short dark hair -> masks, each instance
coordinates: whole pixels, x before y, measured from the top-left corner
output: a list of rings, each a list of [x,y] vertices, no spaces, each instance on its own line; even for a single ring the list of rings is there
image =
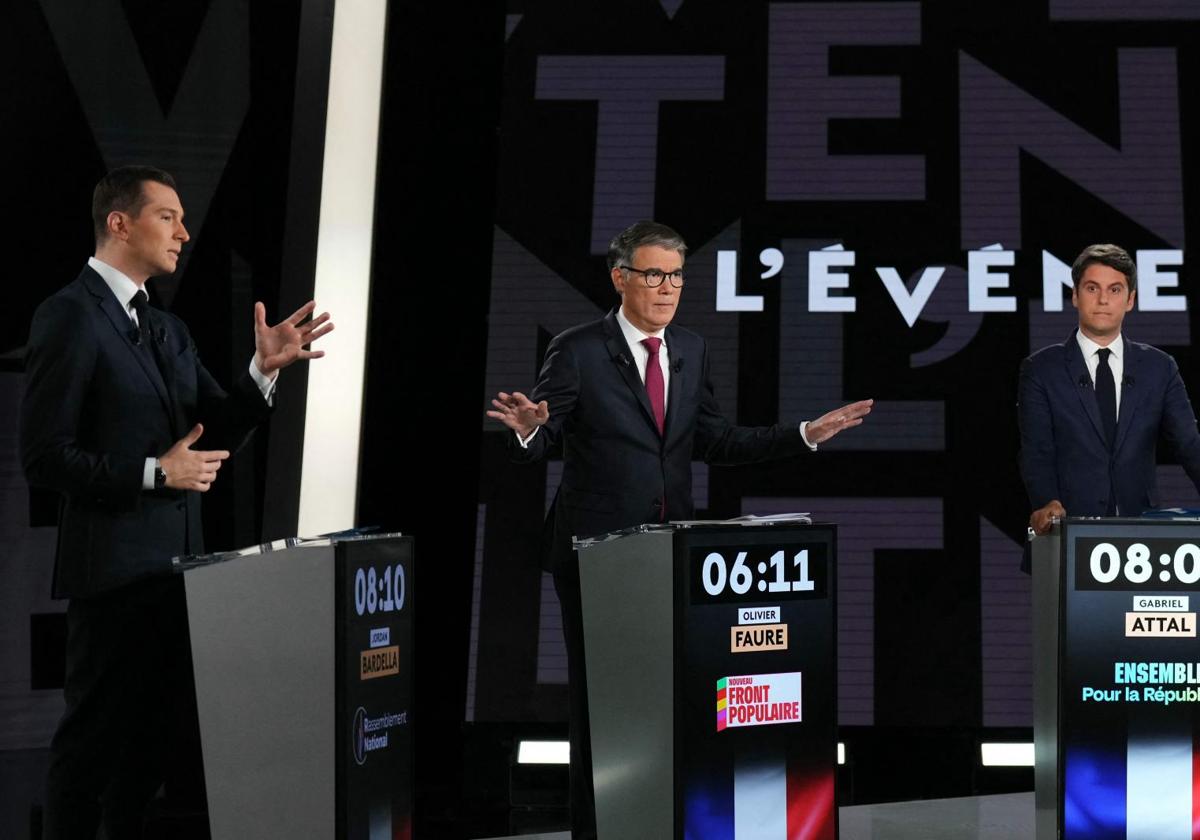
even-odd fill
[[[1094,244],[1084,248],[1072,265],[1071,272],[1073,285],[1077,289],[1088,266],[1098,263],[1120,272],[1126,277],[1130,293],[1136,292],[1137,273],[1136,264],[1125,249],[1113,244]]]
[[[646,246],[656,246],[679,252],[681,256],[686,254],[687,246],[680,234],[668,226],[652,221],[645,220],[634,223],[616,235],[609,244],[607,259],[609,269],[630,264],[637,249]]]
[[[139,215],[147,200],[142,186],[145,181],[154,181],[177,191],[176,182],[170,173],[153,166],[136,165],[116,168],[107,173],[97,184],[93,193],[92,214],[96,243],[100,244],[108,238],[107,218],[115,210],[135,217]]]

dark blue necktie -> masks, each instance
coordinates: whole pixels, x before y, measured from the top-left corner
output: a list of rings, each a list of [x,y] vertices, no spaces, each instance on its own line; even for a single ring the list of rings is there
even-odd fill
[[[165,334],[156,334],[153,326],[146,292],[140,289],[131,300],[131,304],[138,316],[139,349],[151,356],[159,372],[168,396],[173,431],[179,437],[186,425],[186,419],[179,412],[175,392],[175,384],[167,358],[165,358],[162,343]]]
[[[130,304],[138,316],[139,347],[152,357],[165,385],[169,387],[169,383],[166,364],[159,351],[152,328],[147,293],[143,290],[139,289],[132,299]]]
[[[1106,347],[1097,351],[1098,361],[1095,378],[1095,391],[1108,446],[1111,451],[1114,444],[1117,422],[1117,408],[1115,382],[1112,371],[1109,365],[1109,357],[1112,351]]]

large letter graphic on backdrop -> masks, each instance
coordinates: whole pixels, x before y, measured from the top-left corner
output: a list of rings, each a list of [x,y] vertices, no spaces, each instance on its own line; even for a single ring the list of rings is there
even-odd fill
[[[982,725],[987,726],[1027,727],[1032,725],[1032,661],[1031,576],[1022,572],[1019,566],[1021,547],[984,517],[979,518],[981,660],[982,668]]]
[[[838,522],[837,599],[838,619],[838,721],[840,725],[874,725],[876,717],[876,604],[892,593],[876,592],[876,552],[889,549],[938,551],[943,548],[943,501],[938,498],[814,498],[748,497],[743,500],[743,511],[764,515],[796,511],[812,511],[815,520]]]
[[[1200,6],[1193,0],[1049,0],[1050,20],[1116,20],[1175,21],[1200,19]]]
[[[1174,49],[1121,49],[1118,54],[1120,138],[1119,148],[1108,145],[965,53],[960,53],[961,245],[966,250],[1001,241],[1008,248],[1021,247],[1020,152],[1028,152],[1173,246],[1184,247],[1184,229],[1177,69]]]
[[[77,3],[66,0],[41,0],[44,13],[107,166],[153,162],[171,171],[179,179],[192,236],[200,232],[249,106],[249,5],[235,0],[213,0],[208,9],[178,89],[166,113],[157,98],[130,27],[117,24],[127,19],[120,0]],[[184,251],[174,277],[156,280],[156,289],[169,306],[185,270],[190,249]]]
[[[807,240],[785,240],[779,245],[784,254],[785,281],[780,285],[780,306],[779,417],[784,418],[812,417],[829,408],[868,395],[845,392],[844,387],[843,313],[837,312],[809,312],[807,300],[809,253],[837,243]],[[840,436],[822,445],[823,449],[870,451],[908,450],[913,451],[939,451],[945,448],[943,401],[909,401],[877,399],[869,422],[850,434]]]
[[[1066,290],[1073,287],[1069,264],[1048,251],[1042,250],[1043,299],[1031,301],[1028,308],[1030,353],[1054,343],[1060,343],[1077,327],[1078,315],[1074,307],[1063,298],[1068,297]],[[1144,310],[1146,283],[1139,282],[1138,307],[1125,323],[1125,328],[1134,339],[1151,339],[1155,344],[1170,347],[1190,346],[1190,317],[1186,311],[1156,309],[1148,311]],[[1153,255],[1180,253],[1159,251],[1138,251],[1135,256],[1139,266],[1139,278],[1158,269],[1159,264]],[[1163,284],[1167,289],[1174,285],[1174,280],[1169,279]],[[1177,296],[1164,296],[1172,304]]]
[[[724,97],[724,57],[714,56],[541,56],[538,62],[536,99],[597,101],[597,128],[592,226],[590,249],[593,254],[605,253],[611,237],[637,219],[654,217],[654,205],[659,105],[661,101],[716,101]]]
[[[810,3],[802,4],[771,4],[769,32],[767,143],[767,199],[775,201],[800,200],[922,200],[925,196],[925,157],[918,155],[830,155],[828,148],[829,120],[841,118],[888,119],[900,117],[899,79],[862,76],[829,76],[829,49],[835,45],[915,45],[920,43],[920,5],[915,3]]]

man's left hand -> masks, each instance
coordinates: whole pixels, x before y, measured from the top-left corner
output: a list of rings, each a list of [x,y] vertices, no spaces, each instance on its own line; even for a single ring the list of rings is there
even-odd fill
[[[255,353],[254,362],[259,371],[268,377],[298,360],[322,358],[325,353],[304,348],[332,330],[335,326],[329,321],[330,315],[326,312],[305,323],[300,323],[315,310],[315,302],[311,300],[286,319],[273,327],[267,325],[265,307],[262,302],[255,303]]]
[[[815,420],[809,422],[805,428],[805,436],[810,444],[817,445],[830,439],[843,430],[862,424],[864,416],[871,412],[873,404],[873,398],[852,403],[827,413]]]

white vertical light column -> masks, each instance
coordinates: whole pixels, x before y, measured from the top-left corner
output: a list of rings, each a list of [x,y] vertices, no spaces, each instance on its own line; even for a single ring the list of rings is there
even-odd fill
[[[329,310],[337,329],[317,344],[327,355],[309,366],[297,534],[307,536],[353,527],[355,517],[371,265],[376,170],[387,3],[383,0],[337,0],[334,10],[314,293],[319,312]]]

